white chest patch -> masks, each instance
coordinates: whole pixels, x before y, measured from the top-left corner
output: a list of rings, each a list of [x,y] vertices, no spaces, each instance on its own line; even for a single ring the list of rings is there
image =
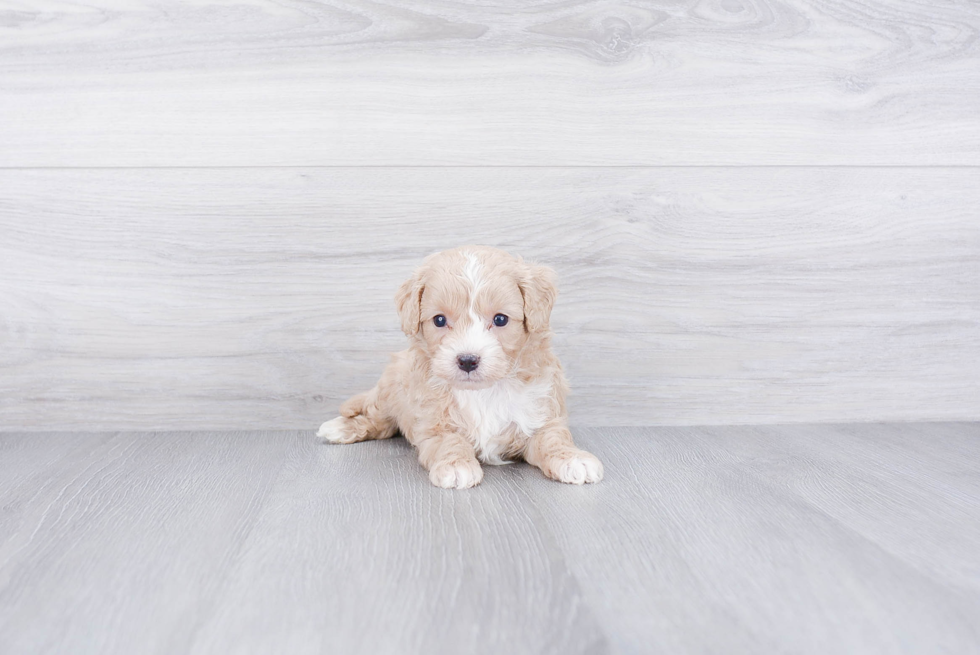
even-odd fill
[[[467,390],[454,390],[455,398],[469,429],[479,460],[489,464],[506,464],[501,455],[501,449],[504,444],[501,438],[503,432],[513,424],[524,436],[529,436],[547,421],[547,399],[552,391],[549,383],[524,384],[516,380],[504,379],[487,389]]]

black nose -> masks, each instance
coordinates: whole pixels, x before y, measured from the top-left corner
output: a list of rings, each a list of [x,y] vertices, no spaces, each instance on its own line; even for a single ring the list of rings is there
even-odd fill
[[[477,355],[471,354],[462,354],[457,357],[457,365],[462,371],[470,372],[474,370],[478,367],[480,359]]]

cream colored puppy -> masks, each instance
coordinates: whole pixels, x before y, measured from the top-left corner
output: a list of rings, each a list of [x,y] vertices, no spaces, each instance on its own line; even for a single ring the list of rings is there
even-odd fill
[[[557,293],[554,271],[548,267],[531,265],[496,248],[468,246],[430,255],[398,291],[395,299],[403,330],[411,341],[409,349],[394,354],[376,387],[351,398],[341,406],[341,416],[322,424],[317,435],[327,442],[345,443],[388,438],[400,431],[417,449],[419,460],[434,485],[445,488],[468,488],[480,483],[484,475],[480,463],[499,464],[521,457],[554,480],[575,484],[598,482],[603,476],[603,466],[595,456],[576,447],[568,428],[565,401],[568,386],[559,361],[550,346],[549,318]]]

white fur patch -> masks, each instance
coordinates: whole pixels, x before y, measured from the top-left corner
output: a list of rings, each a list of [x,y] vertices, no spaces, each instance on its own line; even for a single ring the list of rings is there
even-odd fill
[[[476,255],[467,251],[466,256],[467,262],[464,268],[463,273],[466,280],[472,285],[473,289],[471,297],[471,309],[473,300],[480,289],[483,285],[482,271],[483,267]]]
[[[578,455],[570,458],[561,463],[558,469],[558,478],[561,482],[578,485],[599,482],[603,476],[603,467],[600,461],[590,453],[580,451]]]
[[[479,316],[475,310],[476,297],[484,283],[482,276],[482,265],[474,254],[466,253],[467,262],[464,268],[464,277],[472,286],[468,311],[471,324],[467,332],[467,341],[480,346],[474,346],[474,351],[487,342],[486,327],[483,323],[483,319]]]
[[[438,487],[450,489],[463,489],[472,487],[480,483],[483,478],[483,472],[478,462],[471,459],[454,462],[440,462],[434,465],[430,471],[429,476],[431,483]]]
[[[504,430],[513,424],[528,437],[547,421],[547,400],[551,393],[551,386],[547,383],[524,384],[517,380],[506,377],[488,388],[471,390],[463,389],[454,389],[454,396],[466,422],[479,459],[488,464],[506,464],[500,454],[501,442],[500,437]]]
[[[322,424],[317,432],[316,436],[326,442],[335,443],[343,443],[348,440],[348,436],[345,430],[345,418],[339,416]]]
[[[462,335],[462,338],[457,348],[461,354],[465,352],[483,355],[485,349],[492,348],[499,345],[496,339],[492,336],[480,317],[471,309],[469,313],[469,317],[471,323]]]

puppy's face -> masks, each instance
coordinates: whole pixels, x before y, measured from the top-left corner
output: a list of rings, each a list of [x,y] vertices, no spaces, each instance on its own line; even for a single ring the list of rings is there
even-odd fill
[[[418,343],[429,356],[433,373],[454,387],[464,389],[486,388],[515,371],[519,354],[534,343],[536,337],[547,332],[549,318],[556,294],[554,271],[546,267],[529,265],[498,249],[470,246],[438,253],[427,258],[411,278],[402,285],[396,297],[403,330]]]

